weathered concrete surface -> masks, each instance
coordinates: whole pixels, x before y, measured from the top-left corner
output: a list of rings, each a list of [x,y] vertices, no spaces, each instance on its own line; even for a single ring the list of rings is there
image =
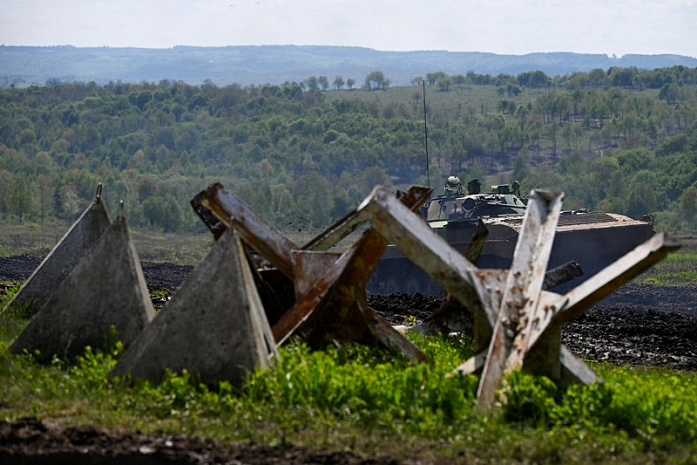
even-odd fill
[[[120,216],[103,234],[92,250],[81,259],[10,347],[13,353],[40,351],[40,358],[47,359],[54,355],[64,359],[71,359],[83,354],[86,346],[96,349],[107,349],[113,327],[116,331],[116,338],[128,346],[155,316],[136,250],[132,243],[125,218]]]
[[[271,362],[271,355],[278,356],[269,324],[266,317],[240,240],[234,230],[227,230],[220,238],[209,253],[187,278],[181,287],[163,309],[124,354],[119,362],[112,371],[112,375],[121,376],[129,374],[135,379],[159,380],[166,368],[178,372],[185,369],[200,376],[201,381],[213,386],[224,379],[239,387],[244,381],[247,373],[257,367],[266,368]]]
[[[111,222],[101,196],[97,196],[92,203],[72,226],[23,285],[8,306],[19,306],[30,305],[34,312],[39,310],[82,258],[92,249]]]

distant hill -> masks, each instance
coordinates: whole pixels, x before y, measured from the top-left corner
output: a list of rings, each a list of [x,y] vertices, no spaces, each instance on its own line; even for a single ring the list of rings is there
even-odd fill
[[[235,83],[243,85],[302,81],[311,76],[328,76],[330,84],[338,74],[345,79],[352,78],[361,86],[366,75],[373,71],[381,71],[392,85],[407,85],[415,77],[440,71],[450,75],[465,74],[469,71],[497,75],[501,73],[516,74],[523,72],[540,70],[552,76],[599,68],[606,70],[611,67],[635,67],[646,70],[681,65],[697,68],[697,58],[675,55],[626,55],[620,58],[599,54],[559,53],[535,53],[523,55],[500,55],[491,53],[434,51],[392,52],[356,47],[316,46],[249,46],[203,47],[179,46],[169,49],[113,48],[81,48],[70,46],[42,47],[16,46],[0,46],[0,86],[42,84],[52,81],[78,81],[105,84],[110,81],[157,82],[166,79],[198,84],[208,80],[220,86]]]

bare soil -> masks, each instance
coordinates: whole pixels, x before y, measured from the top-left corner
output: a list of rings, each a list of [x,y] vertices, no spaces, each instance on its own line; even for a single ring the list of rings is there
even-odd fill
[[[388,457],[364,458],[349,452],[318,451],[290,445],[274,447],[258,444],[244,444],[226,445],[203,439],[160,435],[145,435],[139,432],[112,433],[93,427],[63,427],[35,418],[24,418],[10,423],[0,421],[0,463],[7,464],[157,464],[199,464],[210,463],[249,464],[390,464],[406,463]],[[676,370],[697,371],[697,286],[661,287],[630,283],[562,328],[563,343],[576,354],[586,359],[622,365],[667,367]],[[407,319],[421,321],[441,305],[441,299],[422,295],[395,294],[388,296],[369,296],[369,304],[393,324],[404,324]],[[176,289],[193,267],[168,264],[143,263],[143,270],[150,289]],[[26,279],[41,261],[35,257],[23,255],[0,259],[0,281],[20,281]]]

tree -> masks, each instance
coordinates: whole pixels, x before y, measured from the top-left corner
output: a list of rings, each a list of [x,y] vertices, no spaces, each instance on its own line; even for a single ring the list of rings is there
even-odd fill
[[[356,82],[354,79],[350,78],[348,78],[346,82],[347,88],[350,90],[352,90]]]
[[[58,200],[57,206],[57,210],[62,213],[62,217],[72,221],[79,215],[81,207],[80,199],[73,184],[63,185],[59,190]]]
[[[189,110],[194,110],[207,107],[210,105],[210,100],[207,94],[201,93],[197,93],[189,100],[188,105]]]
[[[530,71],[522,73],[517,76],[518,83],[522,86],[534,89],[540,89],[547,86],[551,79],[542,71]]]
[[[148,90],[145,90],[141,92],[136,96],[136,104],[141,111],[144,110],[145,106],[152,100],[152,92]]]
[[[452,79],[449,77],[444,77],[441,79],[439,79],[438,84],[439,89],[441,92],[445,92],[449,91],[452,84]]]
[[[510,98],[512,96],[516,96],[521,95],[522,91],[521,87],[515,84],[510,83],[506,85],[506,90],[507,94]]]
[[[48,152],[44,151],[39,151],[35,156],[33,162],[34,169],[37,174],[49,174],[55,169],[53,161]]]
[[[339,75],[337,75],[334,80],[333,83],[334,87],[336,90],[340,90],[344,86],[345,82],[341,76]]]
[[[604,71],[599,68],[591,70],[588,74],[588,84],[592,87],[597,87],[595,88],[603,87],[605,83],[606,79],[606,75]]]
[[[619,67],[613,67],[608,70],[608,77],[611,82],[613,86],[622,87],[629,87],[633,86],[638,71],[636,67],[621,68]]]
[[[364,84],[364,88],[367,90],[386,90],[389,84],[389,80],[386,79],[384,75],[381,71],[373,71],[366,76]]]
[[[675,102],[679,97],[679,92],[678,88],[675,84],[671,84],[665,83],[661,88],[657,97],[661,100],[665,100],[669,104],[675,103]]]
[[[10,185],[8,202],[9,210],[17,215],[21,224],[24,216],[32,212],[34,207],[33,184],[29,177],[23,174],[17,174],[12,179]]]
[[[431,73],[427,73],[426,76],[426,80],[429,85],[434,85],[438,83],[443,79],[447,77],[446,73],[442,71],[438,71],[440,72]]]
[[[693,186],[689,186],[682,194],[679,199],[680,205],[680,211],[682,218],[687,224],[688,229],[692,229],[694,227],[697,216],[697,189]]]
[[[44,174],[37,176],[36,182],[38,191],[38,198],[40,218],[42,223],[53,210],[54,190],[51,176]]]
[[[331,201],[333,198],[333,191],[332,186],[325,177],[320,176],[316,171],[312,173],[302,176],[294,183],[293,194],[296,202],[300,205],[306,206],[303,213],[309,225],[314,228],[321,228],[327,226],[331,218]]]
[[[2,218],[5,219],[9,208],[9,186],[11,183],[12,177],[12,173],[9,171],[4,169],[0,169],[0,211],[2,214]]]
[[[654,212],[656,208],[656,199],[654,189],[646,183],[636,183],[630,195],[628,208],[630,216],[637,218]]]
[[[552,144],[552,151],[553,155],[557,155],[557,136],[560,128],[557,122],[553,121],[552,123],[547,126],[546,132]]]
[[[328,77],[322,75],[317,78],[318,84],[322,90],[323,91],[327,91],[329,87]]]
[[[526,149],[519,153],[515,159],[514,163],[514,167],[512,176],[512,180],[516,180],[520,182],[524,182],[531,172],[529,156]]]
[[[305,81],[305,86],[306,84],[308,90],[312,92],[315,92],[319,90],[319,83],[318,78],[314,76],[309,76]]]

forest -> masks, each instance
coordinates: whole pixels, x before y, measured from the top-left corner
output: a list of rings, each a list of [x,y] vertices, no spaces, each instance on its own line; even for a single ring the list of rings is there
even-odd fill
[[[213,181],[221,182],[282,230],[315,230],[329,225],[359,203],[377,183],[396,188],[429,183],[438,194],[447,175],[456,174],[465,182],[476,177],[484,186],[518,180],[525,190],[543,188],[565,191],[565,208],[610,211],[636,216],[652,215],[658,229],[681,233],[692,229],[697,219],[697,69],[679,66],[650,70],[614,67],[551,77],[538,70],[512,75],[430,73],[412,78],[412,86],[394,87],[380,71],[371,72],[362,83],[347,85],[342,77],[310,76],[306,80],[278,85],[191,85],[182,81],[86,83],[49,82],[44,86],[0,88],[0,216],[3,221],[25,222],[74,221],[93,197],[100,182],[111,213],[122,199],[130,225],[167,232],[193,232],[204,228],[189,206],[190,198]]]

